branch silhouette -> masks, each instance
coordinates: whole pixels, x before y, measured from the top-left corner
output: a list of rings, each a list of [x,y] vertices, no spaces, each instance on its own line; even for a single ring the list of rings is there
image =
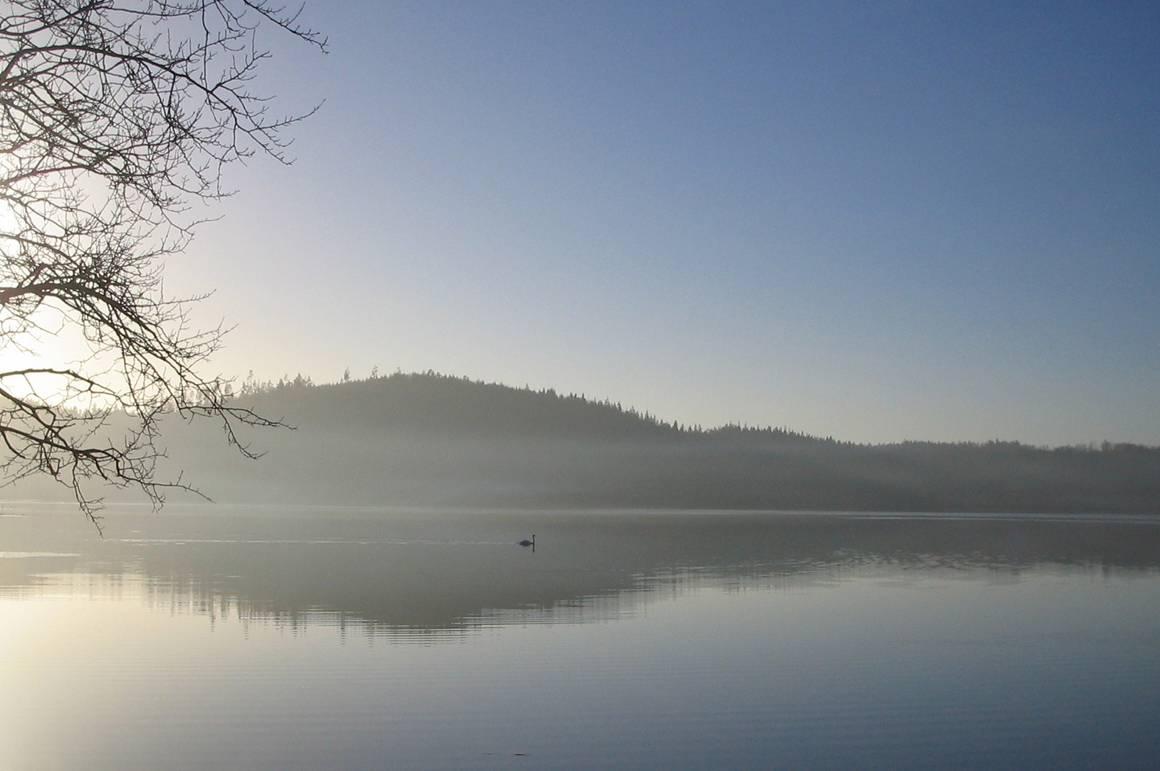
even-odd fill
[[[205,296],[171,297],[163,289],[163,260],[185,251],[202,219],[194,215],[195,205],[229,196],[222,183],[223,169],[257,154],[291,164],[286,130],[315,112],[318,105],[296,113],[274,113],[275,100],[254,88],[270,52],[258,44],[265,34],[280,34],[325,53],[326,39],[300,22],[301,13],[263,0],[146,0],[125,4],[108,0],[18,0],[6,3],[0,23],[0,347],[5,365],[27,360],[0,373],[0,440],[7,455],[0,463],[4,482],[44,473],[71,488],[79,506],[99,529],[101,498],[90,491],[96,484],[138,488],[158,507],[169,489],[194,489],[182,479],[158,479],[160,423],[164,415],[218,420],[228,443],[250,458],[257,455],[239,437],[240,426],[276,427],[285,424],[231,403],[231,381],[207,372],[207,361],[222,343],[227,327],[199,328],[191,319],[191,305]],[[47,336],[77,336],[84,352],[68,366],[45,366],[41,348]]]

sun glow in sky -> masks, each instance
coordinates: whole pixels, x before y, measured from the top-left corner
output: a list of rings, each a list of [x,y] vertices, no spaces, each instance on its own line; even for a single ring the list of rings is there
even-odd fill
[[[29,368],[64,370],[74,370],[89,375],[114,373],[115,360],[106,353],[98,353],[85,339],[77,325],[66,323],[62,311],[46,304],[33,313],[30,326],[24,327],[24,334],[0,334],[0,373],[18,373]],[[3,378],[2,387],[14,395],[23,398],[32,397],[36,400],[61,401],[74,408],[82,409],[102,406],[108,399],[77,391],[80,385],[67,378],[52,374],[36,374],[26,375],[12,374]],[[105,377],[106,383],[113,385],[119,382],[115,377]]]
[[[329,56],[276,46],[269,84],[291,110],[325,98],[323,110],[300,129],[290,169],[256,160],[226,180],[240,191],[168,276],[176,290],[218,289],[200,313],[240,324],[217,364],[228,372],[270,377],[301,372],[322,380],[402,367],[607,396],[683,422],[769,423],[856,440],[1012,438],[1050,444],[1108,439],[1160,443],[1160,58],[1160,9],[1153,3],[392,3],[311,1],[308,20],[330,36]]]

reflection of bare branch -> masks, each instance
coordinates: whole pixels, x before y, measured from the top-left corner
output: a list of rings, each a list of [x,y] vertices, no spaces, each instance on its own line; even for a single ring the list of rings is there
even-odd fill
[[[144,0],[126,5],[108,0],[8,0],[0,17],[0,344],[33,358],[30,365],[0,373],[0,439],[9,456],[0,466],[6,480],[44,473],[71,487],[79,505],[96,523],[99,500],[85,493],[89,480],[141,489],[158,505],[169,488],[190,489],[182,480],[157,481],[159,419],[165,414],[218,419],[229,442],[250,458],[255,454],[238,439],[237,427],[282,425],[229,403],[227,381],[201,373],[227,329],[196,329],[189,318],[190,304],[200,298],[171,298],[162,290],[162,259],[184,250],[200,220],[190,215],[192,202],[222,198],[221,169],[259,152],[288,163],[286,128],[314,111],[285,116],[272,113],[272,100],[249,89],[269,52],[257,46],[258,32],[271,27],[323,50],[326,41],[300,23],[300,15],[263,0]],[[93,354],[73,367],[44,367],[36,356],[35,334],[75,328]],[[45,327],[45,313],[55,314],[59,330]]]

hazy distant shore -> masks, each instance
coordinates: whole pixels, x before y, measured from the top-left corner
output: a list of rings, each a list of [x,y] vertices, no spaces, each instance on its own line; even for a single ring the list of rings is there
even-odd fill
[[[171,421],[166,431],[167,473],[184,472],[184,478],[221,502],[310,504],[793,510],[927,512],[1160,513],[1160,448],[1131,445],[1045,449],[1012,442],[861,445],[788,431],[727,426],[709,430],[666,422],[616,404],[430,374],[398,375],[319,387],[303,382],[250,386],[238,399],[269,417],[284,417],[296,430],[261,431],[249,437],[265,457],[248,462],[224,446],[215,427]],[[59,496],[61,492],[44,480],[8,489],[6,498]]]

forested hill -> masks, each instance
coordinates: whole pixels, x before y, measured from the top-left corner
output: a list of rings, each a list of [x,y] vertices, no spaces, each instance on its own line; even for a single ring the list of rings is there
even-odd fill
[[[683,426],[610,402],[428,374],[402,374],[316,386],[299,377],[279,384],[246,382],[233,401],[296,426],[295,430],[262,430],[249,435],[255,449],[267,452],[259,461],[247,461],[225,446],[219,427],[204,421],[189,426],[174,418],[163,427],[168,453],[162,473],[178,475],[222,502],[461,506],[861,510],[892,511],[1160,513],[1160,448],[1125,445],[1045,449],[1012,442],[861,445],[774,428]],[[9,496],[44,497],[48,488],[24,485]]]
[[[316,386],[299,377],[276,384],[244,383],[236,399],[271,417],[283,417],[298,428],[291,432],[261,432],[254,436],[257,447],[270,450],[258,463],[243,463],[222,448],[219,433],[205,429],[186,441],[176,438],[172,453],[193,480],[220,499],[311,501],[319,503],[635,507],[846,509],[852,510],[1160,512],[1160,449],[1125,445],[1046,449],[1009,442],[860,445],[773,428],[684,426],[609,401],[474,381],[432,373],[402,374]]]
[[[243,385],[238,398],[267,416],[286,416],[288,422],[304,421],[310,424],[361,432],[387,431],[456,437],[501,438],[533,437],[566,440],[646,440],[669,441],[698,437],[726,437],[779,442],[831,442],[780,428],[719,427],[709,430],[675,421],[665,422],[650,414],[606,400],[596,401],[577,394],[561,394],[552,389],[534,390],[428,372],[387,376],[318,386],[300,377],[273,383]]]

